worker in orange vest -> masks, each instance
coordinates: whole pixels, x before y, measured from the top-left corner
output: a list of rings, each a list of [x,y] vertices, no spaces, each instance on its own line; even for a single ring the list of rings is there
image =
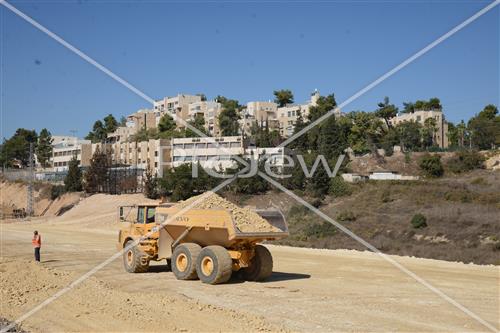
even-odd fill
[[[35,230],[34,233],[32,240],[32,242],[34,249],[35,260],[38,262],[40,262],[40,255],[41,241],[41,237],[38,232],[38,231]]]

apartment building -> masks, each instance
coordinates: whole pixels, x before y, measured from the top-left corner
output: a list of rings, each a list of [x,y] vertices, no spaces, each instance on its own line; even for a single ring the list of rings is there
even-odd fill
[[[170,166],[170,151],[171,147],[170,140],[162,139],[151,139],[151,140],[139,142],[127,142],[129,141],[102,144],[100,143],[92,144],[92,154],[94,154],[98,147],[102,151],[110,152],[112,164],[119,166],[130,166],[139,169],[145,170],[149,168],[152,170],[153,174],[157,174],[160,178],[162,176],[166,168]]]
[[[137,127],[135,123],[131,125],[133,126],[121,126],[117,128],[114,132],[108,134],[106,141],[108,143],[124,142],[129,140],[133,135],[137,133]]]
[[[188,115],[190,120],[192,120],[198,115],[203,115],[205,122],[205,128],[210,136],[220,136],[220,132],[218,122],[218,117],[222,109],[221,104],[217,102],[213,101],[200,101],[198,102],[190,103],[188,106]]]
[[[76,137],[68,137],[54,136],[56,144],[52,143],[53,152],[51,162],[54,172],[66,172],[69,168],[69,162],[75,157],[79,161],[81,166],[89,165],[92,154],[92,146],[90,140],[83,140]]]
[[[285,154],[287,150],[285,147],[250,147],[245,150],[245,158],[252,158],[257,160],[264,159],[267,163],[273,167],[277,167],[281,171],[285,163]]]
[[[449,145],[448,134],[448,124],[442,111],[438,110],[429,111],[423,110],[418,110],[412,113],[408,113],[400,114],[394,118],[390,119],[390,124],[395,125],[407,121],[411,121],[425,125],[426,119],[434,119],[436,124],[436,130],[434,134],[434,140],[435,144],[442,148],[447,148]]]
[[[265,123],[269,120],[276,119],[276,114],[278,106],[276,103],[270,101],[266,102],[260,101],[255,101],[247,103],[246,113],[255,119],[259,123]]]
[[[136,132],[142,129],[149,129],[156,128],[157,124],[157,114],[153,110],[149,109],[142,109],[126,117],[127,120],[126,127],[133,128]]]
[[[236,155],[244,155],[243,140],[241,136],[227,136],[225,137],[209,137],[187,138],[175,138],[171,140],[171,167],[177,167],[185,163],[195,163],[199,162],[202,167],[219,170],[234,166],[235,162],[231,158]]]
[[[277,118],[279,125],[280,134],[284,137],[288,137],[292,135],[294,131],[296,122],[299,115],[300,114],[304,120],[309,113],[309,104],[302,104],[304,105],[296,104],[292,104],[290,105],[286,105],[277,109]]]
[[[197,95],[192,95],[178,94],[177,96],[171,97],[166,97],[154,103],[154,111],[156,114],[158,121],[161,116],[166,113],[172,116],[175,116],[176,119],[181,119],[185,121],[189,120],[189,104],[199,102],[201,102],[201,96]],[[177,127],[185,127],[182,121],[177,120]]]

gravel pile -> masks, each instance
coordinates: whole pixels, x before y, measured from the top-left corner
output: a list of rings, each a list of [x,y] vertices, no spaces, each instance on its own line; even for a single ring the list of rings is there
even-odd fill
[[[201,195],[193,197],[179,203],[180,208],[183,208],[202,198],[204,199],[199,203],[195,204],[192,208],[199,209],[222,209],[229,210],[232,214],[236,227],[242,232],[280,232],[281,230],[273,226],[254,211],[246,208],[242,208],[225,199],[213,192],[207,192]]]

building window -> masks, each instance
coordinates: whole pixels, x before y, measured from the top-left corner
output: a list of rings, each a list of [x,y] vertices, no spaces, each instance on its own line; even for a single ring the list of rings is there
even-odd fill
[[[155,168],[158,167],[158,162],[155,162],[154,164]]]
[[[158,156],[158,151],[155,151],[155,155],[154,153],[155,157]]]

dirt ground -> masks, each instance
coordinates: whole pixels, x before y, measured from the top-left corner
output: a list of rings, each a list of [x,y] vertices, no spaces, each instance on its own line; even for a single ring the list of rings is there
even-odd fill
[[[271,279],[265,283],[246,282],[233,278],[228,284],[213,286],[205,285],[198,281],[177,281],[163,263],[153,266],[148,274],[130,274],[125,272],[119,259],[109,264],[93,276],[22,323],[22,329],[33,332],[68,331],[78,332],[87,331],[181,331],[292,331],[315,332],[334,331],[351,332],[368,331],[372,332],[399,331],[415,332],[488,331],[483,326],[374,254],[356,251],[307,249],[276,246],[269,246],[274,258],[275,266]],[[139,200],[134,196],[113,196],[97,195],[84,200],[76,207],[61,217],[11,223],[4,221],[1,225],[0,283],[2,287],[0,316],[12,321],[114,254],[118,223],[114,221],[113,210],[116,205]],[[493,325],[499,328],[499,266],[485,266],[394,256],[393,258]],[[42,264],[32,262],[31,235],[34,229],[39,230],[43,238]]]

